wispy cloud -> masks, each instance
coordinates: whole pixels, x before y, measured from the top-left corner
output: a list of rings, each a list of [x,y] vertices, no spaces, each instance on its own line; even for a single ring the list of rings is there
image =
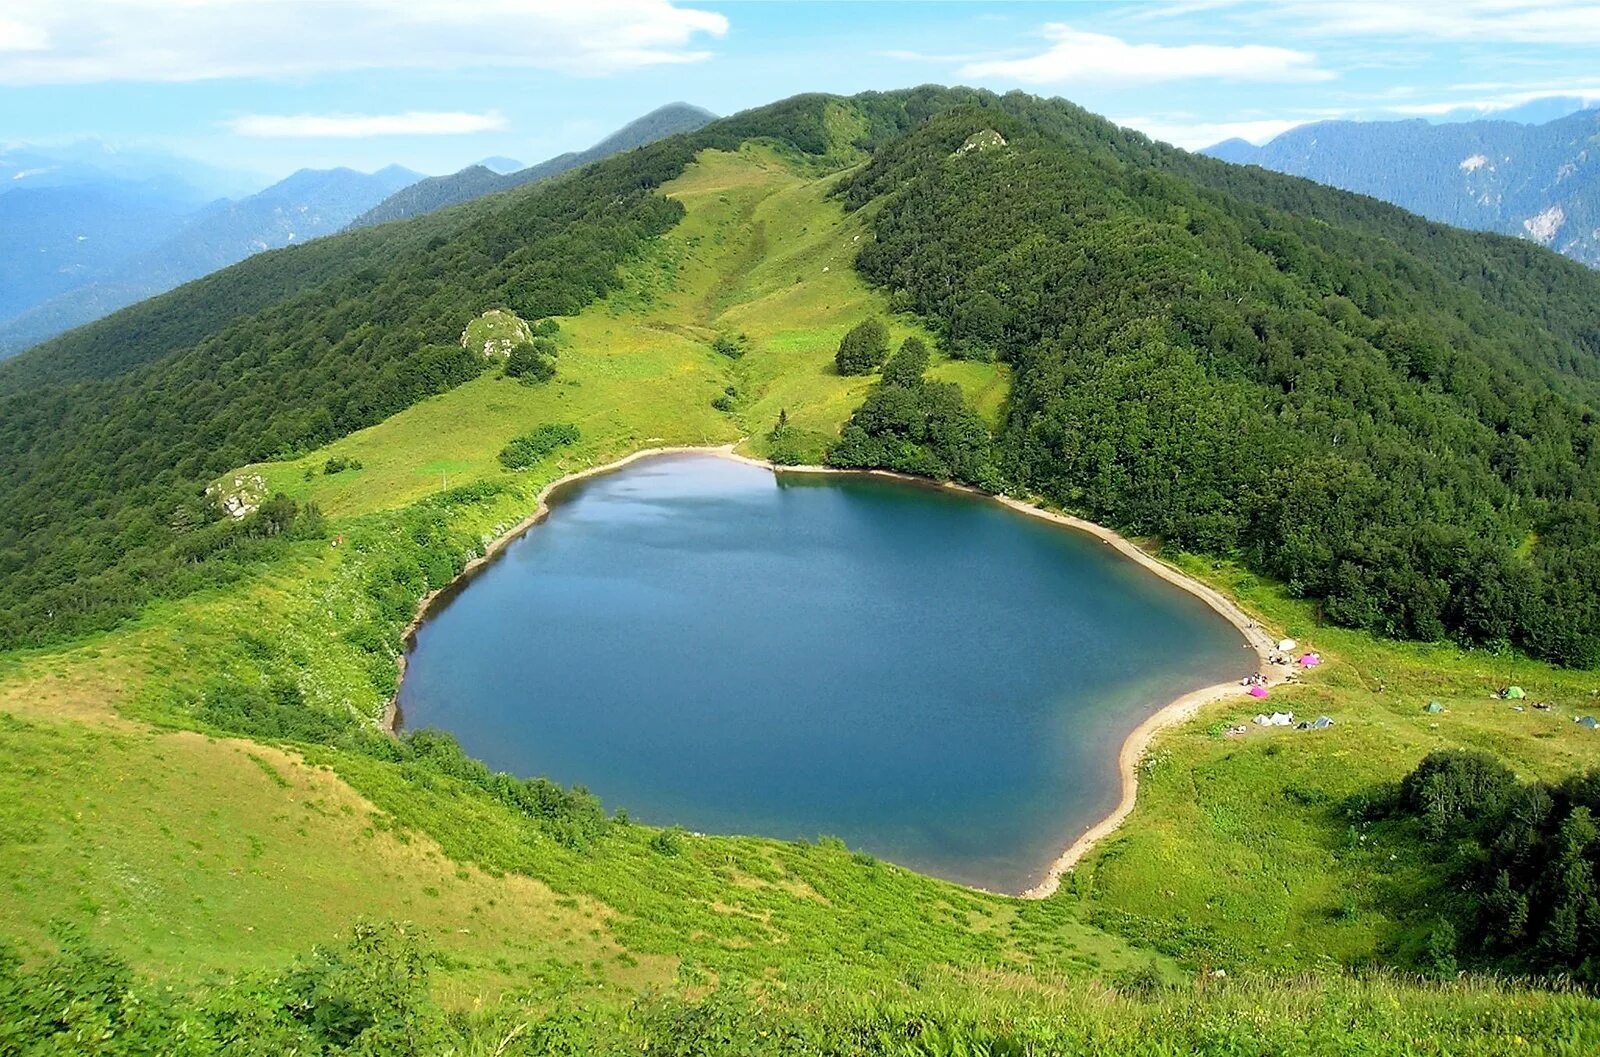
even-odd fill
[[[1510,90],[1506,87],[1481,89],[1474,94],[1450,99],[1393,105],[1388,108],[1398,113],[1425,116],[1434,116],[1459,111],[1479,111],[1488,115],[1540,99],[1552,97],[1574,97],[1589,105],[1600,102],[1600,81],[1588,81],[1575,84],[1570,82],[1555,82]]]
[[[333,114],[325,115],[251,115],[229,120],[225,125],[238,135],[266,138],[360,138],[397,135],[459,135],[498,130],[506,127],[506,120],[497,112],[482,113],[415,111],[388,115]]]
[[[1326,36],[1380,36],[1393,39],[1420,39],[1566,45],[1600,42],[1600,4],[1592,0],[1403,0],[1347,0],[1333,3],[1281,5],[1282,13],[1304,24],[1306,31]]]
[[[654,65],[700,61],[709,57],[705,42],[727,34],[727,17],[667,0],[319,0],[315,3],[288,3],[281,0],[7,0],[0,24],[0,83],[12,85],[122,81],[189,81],[234,77],[305,75],[331,71],[373,69],[535,67],[593,76]]]
[[[1009,80],[1031,85],[1090,83],[1142,84],[1206,78],[1277,83],[1327,81],[1335,75],[1318,67],[1313,54],[1275,46],[1250,44],[1239,45],[1132,43],[1115,36],[1076,29],[1062,22],[1044,25],[1042,33],[1052,43],[1044,52],[1022,58],[1001,58],[970,62],[959,69],[960,77]]]

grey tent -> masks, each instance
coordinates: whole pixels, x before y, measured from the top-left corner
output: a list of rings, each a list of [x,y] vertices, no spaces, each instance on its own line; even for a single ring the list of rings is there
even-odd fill
[[[1332,726],[1334,721],[1326,715],[1322,715],[1317,718],[1312,725],[1312,729],[1319,730],[1325,730]]]
[[[1579,725],[1591,730],[1600,729],[1600,723],[1594,716],[1585,716],[1575,720]]]
[[[1436,714],[1444,712],[1443,706],[1438,700],[1434,700],[1427,703],[1424,708],[1425,713]]]

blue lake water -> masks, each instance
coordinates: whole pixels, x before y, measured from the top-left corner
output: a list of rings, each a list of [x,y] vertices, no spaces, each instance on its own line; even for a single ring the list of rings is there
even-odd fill
[[[1115,805],[1120,791],[1116,757],[1126,735],[1156,709],[1188,690],[1248,674],[1256,664],[1240,633],[1197,598],[1152,575],[1092,537],[953,491],[864,476],[781,475],[711,455],[655,457],[569,486],[554,497],[550,516],[439,603],[418,630],[399,698],[405,726],[442,728],[494,768],[585,786],[642,821],[708,832],[808,839],[827,834],[906,867],[998,891],[1019,892],[1037,881],[1061,850]]]

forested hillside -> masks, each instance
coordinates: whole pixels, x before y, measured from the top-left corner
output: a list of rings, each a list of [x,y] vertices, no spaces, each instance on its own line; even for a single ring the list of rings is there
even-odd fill
[[[658,169],[619,165],[587,181],[524,200],[493,219],[388,260],[385,268],[347,273],[120,376],[79,386],[42,389],[8,399],[0,413],[0,575],[6,595],[0,643],[92,630],[127,615],[147,599],[207,582],[229,564],[245,526],[226,524],[202,493],[205,479],[241,463],[306,449],[360,428],[479,373],[488,361],[457,343],[466,320],[502,304],[532,319],[575,310],[608,288],[618,263],[675,220],[677,208],[640,188],[662,180],[664,158],[645,161]]]
[[[1372,211],[1344,229],[1264,204],[1283,197],[1272,183],[1234,194],[1253,174],[1165,151],[1049,104],[1008,96],[1000,111],[953,111],[884,149],[847,187],[852,204],[882,203],[860,267],[915,312],[936,322],[946,343],[961,355],[1010,359],[1017,370],[1002,446],[1013,481],[1071,508],[1208,553],[1234,553],[1323,603],[1333,621],[1404,637],[1514,643],[1541,656],[1584,667],[1600,662],[1600,432],[1594,412],[1596,282],[1575,266],[1536,257],[1554,303],[1576,311],[1523,313],[1517,300],[1537,285],[1504,244],[1436,227],[1424,232],[1439,253],[1411,253],[1412,223],[1396,210]],[[1479,269],[1510,272],[1493,292],[1450,273],[1476,250]],[[1301,185],[1294,189],[1335,217],[1346,197]],[[963,150],[983,130],[999,131],[1006,146]]]
[[[851,207],[872,207],[876,238],[860,251],[861,270],[934,327],[957,356],[1008,359],[1017,369],[998,462],[1012,484],[1118,525],[1212,553],[1234,554],[1323,602],[1329,619],[1394,635],[1512,644],[1570,665],[1600,662],[1600,424],[1600,279],[1528,245],[1436,227],[1375,202],[1162,148],[1059,101],[930,88],[836,101],[802,96],[600,164],[577,178],[385,233],[359,232],[288,256],[273,255],[41,349],[0,373],[0,391],[32,390],[8,401],[0,428],[0,576],[10,600],[4,641],[20,642],[102,626],[172,585],[204,579],[193,559],[215,548],[199,485],[229,466],[306,449],[373,422],[480,369],[453,345],[464,319],[502,303],[530,319],[574,310],[606,289],[615,265],[673,222],[675,208],[649,190],[680,171],[696,149],[764,135],[842,165],[852,152],[875,152],[842,192]],[[124,370],[123,375],[74,390],[47,384]]]

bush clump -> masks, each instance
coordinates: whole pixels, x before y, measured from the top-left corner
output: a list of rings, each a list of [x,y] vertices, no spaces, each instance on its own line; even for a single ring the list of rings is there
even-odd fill
[[[537,337],[514,346],[509,353],[504,372],[507,377],[517,378],[524,384],[532,385],[550,380],[555,374],[556,345],[550,337]]]
[[[1451,914],[1429,922],[1417,960],[1422,970],[1434,976],[1454,976],[1460,963],[1518,973],[1564,977],[1591,989],[1600,985],[1600,790],[1600,768],[1556,782],[1522,782],[1498,759],[1482,751],[1453,749],[1432,752],[1402,782],[1389,810],[1406,824],[1447,871],[1450,896],[1439,899]]]
[[[509,469],[522,469],[532,465],[559,448],[576,442],[580,435],[578,427],[569,423],[552,423],[542,425],[533,431],[518,436],[501,449],[498,456],[500,462]]]
[[[859,375],[868,374],[883,363],[888,354],[888,334],[885,325],[877,318],[869,318],[851,329],[842,339],[835,357],[836,370],[842,375]]]

